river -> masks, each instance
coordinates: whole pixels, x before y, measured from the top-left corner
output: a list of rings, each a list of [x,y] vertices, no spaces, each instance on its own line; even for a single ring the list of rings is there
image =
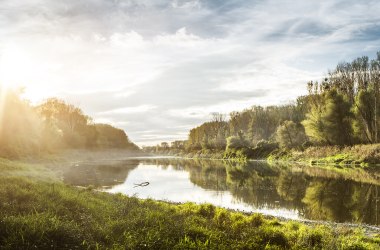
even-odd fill
[[[298,220],[318,220],[336,222],[362,223],[372,225],[380,225],[380,171],[368,170],[357,168],[318,167],[303,166],[294,164],[282,165],[257,161],[245,163],[228,162],[219,160],[198,160],[174,158],[133,158],[119,161],[84,162],[74,164],[63,174],[64,182],[72,185],[85,187],[92,186],[102,191],[112,193],[119,193],[144,199],[148,198],[173,202],[211,203],[217,206],[248,212],[258,212],[269,215]],[[138,185],[147,182],[143,185]]]

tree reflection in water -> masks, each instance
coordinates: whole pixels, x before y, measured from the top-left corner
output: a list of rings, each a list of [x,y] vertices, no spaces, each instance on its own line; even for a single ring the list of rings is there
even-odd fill
[[[379,196],[379,173],[372,170],[366,171],[362,169],[343,169],[324,167],[311,167],[296,165],[287,166],[278,164],[270,165],[264,162],[255,162],[241,163],[217,160],[195,160],[179,159],[143,159],[126,161],[110,164],[84,164],[78,167],[74,167],[69,171],[65,173],[64,178],[67,183],[80,186],[92,185],[99,186],[109,186],[116,185],[125,180],[130,172],[140,165],[155,165],[160,167],[164,170],[170,167],[175,170],[187,171],[191,182],[204,190],[223,191],[228,191],[233,195],[235,202],[248,204],[258,208],[264,208],[274,209],[278,208],[298,211],[301,216],[307,219],[343,222],[355,222],[379,225],[379,212],[378,208]]]

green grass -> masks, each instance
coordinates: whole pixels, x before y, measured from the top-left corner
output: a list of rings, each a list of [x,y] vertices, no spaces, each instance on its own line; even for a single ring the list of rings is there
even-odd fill
[[[362,231],[342,228],[335,229],[324,226],[309,226],[295,222],[283,222],[257,214],[247,215],[208,205],[197,205],[190,203],[178,205],[117,195],[106,194],[88,189],[81,189],[65,185],[57,180],[52,172],[39,165],[30,165],[0,159],[0,231],[0,249],[290,249],[379,249],[380,238],[365,236]]]
[[[320,146],[310,147],[302,151],[293,149],[294,150],[287,150],[283,149],[272,152],[268,159],[269,161],[300,162],[312,165],[326,165],[348,166],[359,167],[376,166],[380,164],[380,144],[372,144],[368,145],[340,146]]]

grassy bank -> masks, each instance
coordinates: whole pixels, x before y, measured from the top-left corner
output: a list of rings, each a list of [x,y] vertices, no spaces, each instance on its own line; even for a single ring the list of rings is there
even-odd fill
[[[232,148],[224,150],[218,149],[203,149],[190,151],[182,150],[168,150],[160,151],[157,155],[166,155],[177,156],[186,158],[209,159],[222,159],[236,161],[246,161],[252,159],[259,160],[257,159],[263,160],[267,158],[276,148],[277,150],[276,144],[264,144],[262,145],[256,146],[252,148],[245,147],[236,149]]]
[[[169,150],[162,150],[158,152],[146,152],[147,155],[155,155],[174,156],[186,158],[203,159],[224,159],[224,150],[210,149],[205,149],[189,151],[185,150],[171,149],[167,149]]]
[[[178,205],[103,193],[88,189],[81,189],[65,185],[58,180],[54,170],[48,170],[41,165],[32,165],[4,160],[0,160],[0,249],[7,249],[133,249],[283,249],[287,248],[302,249],[318,248],[333,249],[378,249],[380,240],[378,236],[365,236],[360,229],[355,230],[342,227],[332,228],[325,226],[309,226],[294,222],[282,222],[256,214],[250,215],[229,211],[209,205],[197,205],[190,203]]]
[[[380,144],[372,144],[370,145],[360,145],[340,147],[336,146],[310,147],[302,151],[298,150],[277,150],[271,153],[271,154],[268,158],[269,161],[278,161],[297,162],[301,162],[313,165],[336,165],[345,166],[349,165],[354,166],[371,166],[380,164]]]
[[[173,155],[190,158],[217,159],[224,159],[236,161],[259,160],[267,160],[270,162],[296,162],[311,165],[350,166],[373,166],[380,165],[380,144],[359,145],[349,146],[315,146],[309,147],[303,150],[295,149],[280,149],[273,144],[267,144],[254,147],[255,148],[247,148],[223,150],[202,150],[191,152],[180,151],[170,152],[172,151],[162,152],[163,155]]]

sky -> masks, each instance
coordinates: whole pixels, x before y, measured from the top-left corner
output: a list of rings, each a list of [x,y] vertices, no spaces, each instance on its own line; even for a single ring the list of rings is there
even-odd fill
[[[380,50],[380,1],[340,0],[311,1],[299,0],[233,0],[229,1],[213,0],[64,0],[60,1],[44,0],[0,0],[0,84],[9,87],[25,87],[25,97],[37,104],[52,96],[61,98],[79,107],[97,122],[108,123],[125,130],[131,139],[139,145],[153,145],[159,142],[186,139],[189,129],[211,119],[211,113],[216,112],[227,114],[234,110],[239,111],[254,105],[274,105],[290,103],[298,96],[306,93],[306,82],[321,79],[338,63],[364,55],[372,57]]]

